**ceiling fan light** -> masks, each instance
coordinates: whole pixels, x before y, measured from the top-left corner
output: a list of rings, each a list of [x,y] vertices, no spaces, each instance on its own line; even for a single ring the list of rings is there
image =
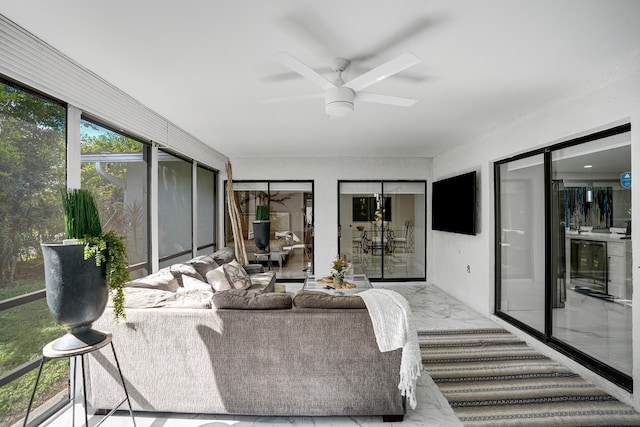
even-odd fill
[[[350,88],[338,87],[327,90],[325,96],[325,111],[329,116],[338,118],[346,116],[353,112],[354,108],[355,93]]]
[[[353,103],[345,102],[341,101],[337,101],[327,104],[326,105],[326,112],[329,116],[338,118],[346,116],[353,112],[354,107]]]

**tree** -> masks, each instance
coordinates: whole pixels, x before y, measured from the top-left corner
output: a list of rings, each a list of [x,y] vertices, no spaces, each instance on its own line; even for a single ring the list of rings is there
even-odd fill
[[[54,102],[6,84],[0,83],[0,285],[12,284],[20,254],[33,247],[39,252],[39,244],[46,240],[52,240],[55,235],[63,231],[63,227],[59,189],[65,185],[66,171],[65,140],[66,112],[64,107]]]

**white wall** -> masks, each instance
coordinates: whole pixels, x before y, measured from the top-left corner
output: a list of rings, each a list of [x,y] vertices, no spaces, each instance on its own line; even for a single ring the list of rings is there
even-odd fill
[[[632,169],[634,173],[632,185],[632,200],[640,200],[640,56],[636,55],[606,74],[597,76],[561,97],[551,100],[530,113],[517,118],[461,146],[444,153],[433,159],[434,180],[473,170],[480,171],[480,233],[476,236],[466,236],[440,232],[431,232],[429,239],[437,250],[430,253],[429,262],[432,267],[431,281],[461,301],[486,315],[491,315],[494,310],[494,223],[493,162],[516,154],[588,134],[617,125],[630,122],[632,127]],[[633,330],[634,354],[634,379],[640,378],[640,327]],[[640,266],[640,239],[633,238],[633,271],[638,273]],[[640,325],[640,292],[634,292],[633,311],[633,325]],[[633,236],[640,236],[640,210],[636,207],[633,211]],[[634,274],[633,283],[635,288],[640,287],[640,275]],[[635,395],[636,408],[640,407],[640,392]],[[471,265],[471,273],[466,272],[466,264]]]
[[[338,217],[338,180],[424,180],[431,181],[432,171],[432,162],[430,158],[415,157],[411,158],[300,158],[232,158],[233,180],[314,180],[314,226],[316,271],[320,274],[326,269],[337,254],[338,248],[337,231]],[[226,179],[226,174],[221,174],[222,179]],[[427,258],[427,269],[430,264]]]

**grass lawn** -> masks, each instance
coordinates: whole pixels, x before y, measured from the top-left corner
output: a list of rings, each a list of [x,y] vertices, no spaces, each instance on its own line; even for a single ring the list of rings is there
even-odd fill
[[[43,346],[64,334],[65,329],[52,320],[45,299],[35,301],[5,310],[0,312],[0,375],[4,374],[13,369],[40,356]],[[9,426],[21,418],[26,410],[35,379],[37,370],[33,370],[19,379],[0,388],[0,427]],[[61,360],[47,363],[40,380],[38,393],[34,408],[67,387],[68,382],[68,362]],[[12,286],[0,288],[0,300],[42,289],[44,285],[42,280],[33,279],[17,280]]]

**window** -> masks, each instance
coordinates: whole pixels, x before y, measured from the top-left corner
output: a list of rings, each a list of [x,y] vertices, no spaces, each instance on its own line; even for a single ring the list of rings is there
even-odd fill
[[[147,162],[148,145],[83,118],[81,122],[81,159],[82,187],[90,190],[95,195],[104,231],[115,230],[118,234],[126,237],[131,275],[140,277],[149,273],[148,260],[148,171]]]
[[[197,170],[197,225],[195,235],[198,255],[205,255],[210,254],[215,251],[216,237],[215,227],[216,187],[217,177],[215,172],[198,165]]]
[[[26,410],[42,346],[63,334],[64,330],[51,319],[44,297],[44,276],[40,243],[60,239],[64,233],[60,189],[66,185],[66,108],[55,102],[8,84],[0,82],[0,418],[9,425],[21,418]],[[67,370],[65,364],[52,363],[45,365],[43,385],[36,397],[36,407],[46,403],[51,405],[68,399],[67,384]]]
[[[192,163],[175,156],[166,152],[159,152],[158,159],[158,219],[159,241],[159,256],[161,268],[182,261],[192,258]]]

